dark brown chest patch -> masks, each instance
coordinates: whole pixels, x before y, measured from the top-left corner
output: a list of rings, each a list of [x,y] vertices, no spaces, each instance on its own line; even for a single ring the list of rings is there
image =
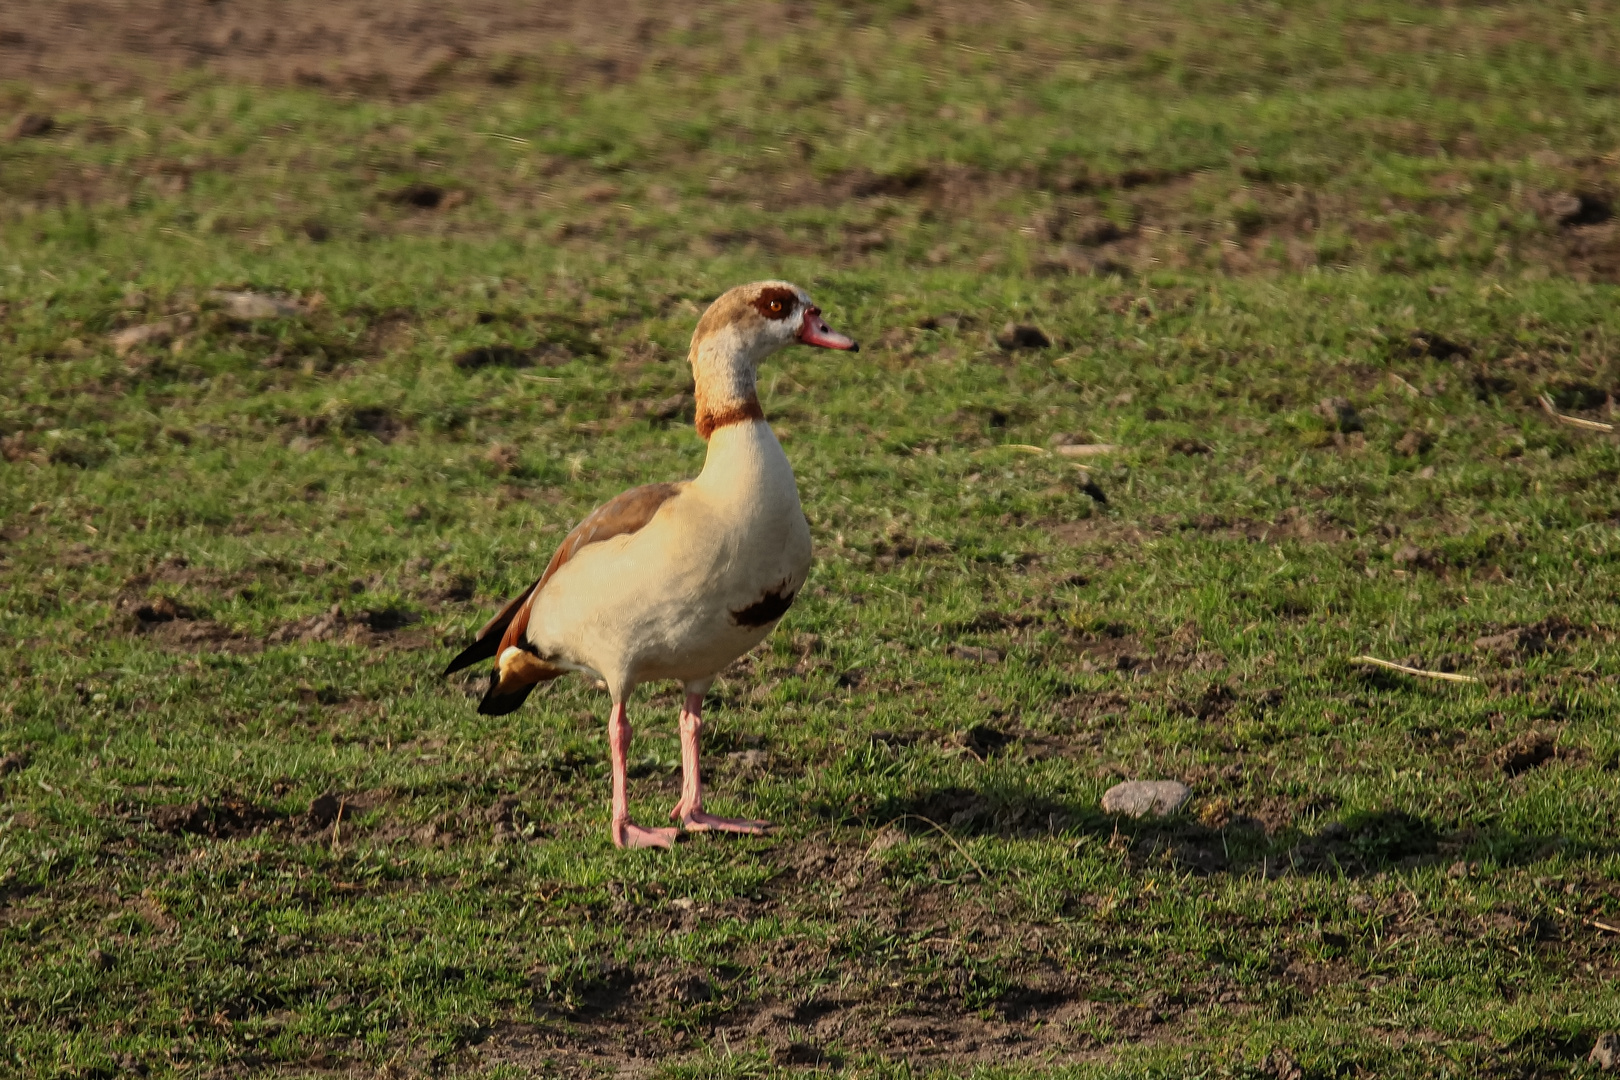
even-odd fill
[[[768,625],[780,619],[790,608],[796,596],[796,589],[790,589],[785,581],[774,589],[766,591],[759,600],[745,607],[730,612],[735,625],[755,628]]]

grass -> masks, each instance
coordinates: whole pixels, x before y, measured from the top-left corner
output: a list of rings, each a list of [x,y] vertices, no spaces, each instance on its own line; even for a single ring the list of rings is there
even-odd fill
[[[1616,622],[1620,455],[1613,437],[1554,424],[1537,403],[1604,420],[1617,387],[1613,154],[1620,145],[1613,5],[1177,4],[1122,7],[815,6],[784,34],[741,7],[654,26],[632,73],[606,78],[585,52],[461,62],[418,96],[319,91],[146,70],[139,95],[69,84],[4,87],[11,110],[54,114],[54,133],[0,144],[0,658],[0,1071],[23,1076],[264,1073],[764,1075],[818,1063],[861,1076],[1577,1076],[1597,1035],[1620,1027],[1614,944],[1620,909]],[[436,674],[493,607],[528,582],[575,520],[626,485],[695,474],[704,450],[684,417],[685,344],[703,304],[730,284],[771,275],[800,281],[863,353],[784,352],[764,372],[765,405],[794,463],[818,550],[810,585],[777,632],[711,694],[714,808],[780,823],[763,842],[698,837],[669,856],[614,852],[606,839],[605,697],[570,679],[507,719],[476,715],[477,684]],[[660,818],[678,788],[674,687],[635,700],[635,812]],[[1118,779],[1183,778],[1195,800],[1168,822],[1111,819],[1098,800]],[[1349,663],[1358,654],[1479,677],[1477,686],[1425,682]],[[280,318],[239,318],[219,289],[290,299]],[[992,340],[1007,321],[1040,325],[1052,347],[1006,352]],[[163,320],[168,331],[119,353],[112,334]],[[1053,451],[1067,438],[1119,447],[1083,460]],[[435,187],[436,208],[396,198],[412,184]]]

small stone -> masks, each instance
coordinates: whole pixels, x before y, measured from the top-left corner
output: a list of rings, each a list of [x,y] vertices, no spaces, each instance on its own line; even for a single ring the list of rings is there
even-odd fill
[[[1186,785],[1176,781],[1161,780],[1157,781],[1128,781],[1113,786],[1102,797],[1101,808],[1106,813],[1136,818],[1173,815],[1181,809],[1191,797],[1191,791]]]
[[[947,655],[960,660],[983,663],[1000,663],[1002,659],[1002,653],[994,648],[962,645],[953,645],[947,648]]]
[[[1610,1032],[1599,1035],[1587,1060],[1602,1071],[1611,1072],[1620,1070],[1620,1034]]]
[[[1018,324],[1008,321],[996,337],[996,344],[1004,350],[1011,351],[1022,349],[1043,349],[1051,346],[1052,342],[1048,335],[1038,327],[1031,324]]]

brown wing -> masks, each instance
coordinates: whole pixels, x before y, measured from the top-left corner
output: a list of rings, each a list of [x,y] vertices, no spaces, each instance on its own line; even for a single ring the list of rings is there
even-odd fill
[[[621,535],[637,532],[650,521],[664,502],[676,495],[684,485],[677,483],[660,483],[641,486],[622,493],[591,512],[564,538],[539,579],[525,591],[512,599],[478,632],[473,643],[453,660],[444,673],[449,674],[485,659],[496,657],[508,647],[523,642],[533,600],[551,577],[583,547]]]

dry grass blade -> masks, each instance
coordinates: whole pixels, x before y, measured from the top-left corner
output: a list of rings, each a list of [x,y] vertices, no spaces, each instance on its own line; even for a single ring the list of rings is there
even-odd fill
[[[1556,420],[1567,425],[1585,430],[1604,432],[1612,432],[1616,429],[1613,424],[1590,420],[1559,413],[1556,409],[1555,404],[1549,396],[1542,394],[1539,399],[1544,411]]]
[[[1418,677],[1429,678],[1458,683],[1477,683],[1481,680],[1474,677],[1451,673],[1420,669],[1370,656],[1362,655],[1350,658],[1351,663],[1374,666]]]
[[[1600,920],[1575,915],[1560,907],[1555,906],[1554,910],[1561,915],[1572,918],[1579,918],[1581,922],[1604,932],[1615,934],[1620,934],[1620,927]]]
[[[1055,450],[1060,455],[1068,457],[1086,457],[1101,456],[1113,453],[1119,448],[1113,444],[1096,443],[1094,444],[1079,444],[1059,446]]]
[[[945,828],[937,822],[921,815],[913,814],[907,814],[895,819],[893,823],[909,820],[919,821],[933,828],[952,844],[963,857],[978,873],[981,881],[989,880],[988,876],[981,865],[970,855],[962,844]]]

